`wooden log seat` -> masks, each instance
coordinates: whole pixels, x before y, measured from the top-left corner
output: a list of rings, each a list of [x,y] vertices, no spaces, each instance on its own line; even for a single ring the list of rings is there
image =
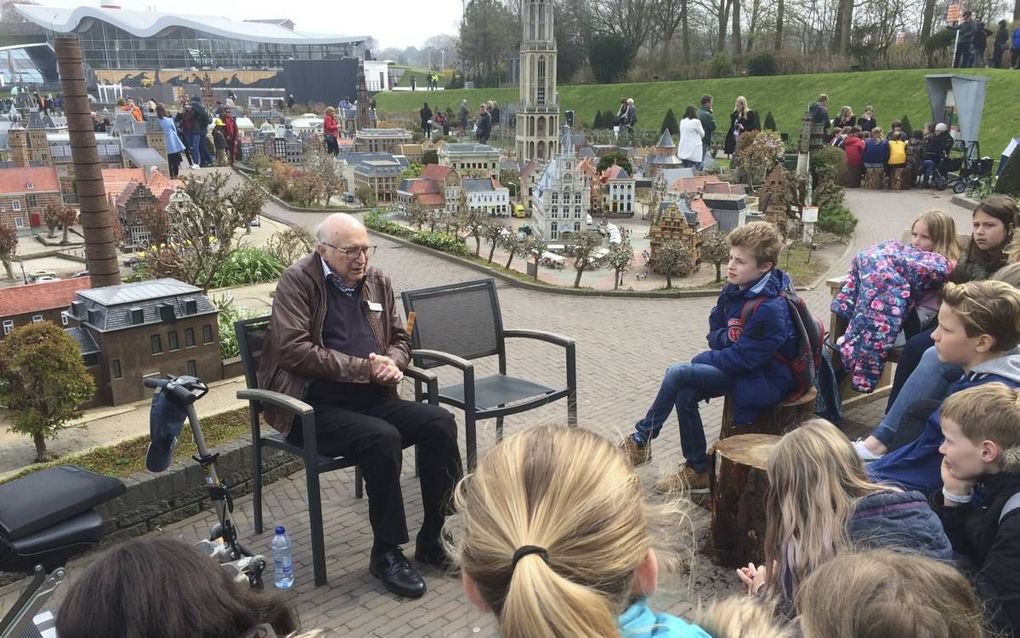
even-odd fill
[[[890,176],[890,190],[908,190],[912,188],[913,184],[913,175],[911,169],[905,166],[892,168]]]
[[[844,187],[853,188],[859,188],[861,185],[863,174],[863,166],[847,166],[847,169],[842,178],[841,183]]]
[[[765,506],[768,481],[766,470],[768,456],[781,437],[767,434],[742,434],[718,441],[715,445],[711,470],[711,534],[716,562],[727,568],[745,567],[749,563],[760,564],[764,561],[763,549],[766,519]]]
[[[865,168],[864,187],[865,189],[874,190],[882,190],[884,186],[884,167],[879,167],[875,168],[867,167]]]
[[[719,440],[738,435],[756,433],[776,435],[781,435],[787,431],[796,427],[804,420],[814,416],[817,393],[813,388],[798,399],[781,403],[769,409],[762,410],[753,423],[738,425],[733,423],[733,400],[732,395],[725,395],[723,413]]]

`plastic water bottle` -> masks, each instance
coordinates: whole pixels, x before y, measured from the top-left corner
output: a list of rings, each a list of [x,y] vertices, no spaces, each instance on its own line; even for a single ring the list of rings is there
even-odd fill
[[[284,526],[277,526],[275,529],[275,535],[271,543],[272,552],[275,576],[275,587],[279,589],[289,589],[294,583],[292,556],[292,547],[290,539],[286,534]]]

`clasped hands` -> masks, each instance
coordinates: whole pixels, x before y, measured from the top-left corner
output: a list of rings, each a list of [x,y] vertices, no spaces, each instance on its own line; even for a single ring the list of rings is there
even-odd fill
[[[371,380],[375,383],[382,385],[396,385],[402,380],[403,376],[402,372],[392,359],[384,355],[380,355],[375,353],[371,353],[368,358],[371,368]]]

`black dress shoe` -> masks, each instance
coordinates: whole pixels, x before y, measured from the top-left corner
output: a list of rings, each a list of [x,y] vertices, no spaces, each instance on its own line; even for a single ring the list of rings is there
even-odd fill
[[[426,591],[426,584],[403,554],[400,548],[395,548],[371,557],[369,569],[371,574],[379,579],[388,590],[400,596],[412,598],[420,598]]]
[[[441,543],[433,542],[418,542],[416,546],[414,557],[416,561],[430,566],[438,570],[446,572],[453,572],[456,568],[454,563],[449,555],[444,548]]]

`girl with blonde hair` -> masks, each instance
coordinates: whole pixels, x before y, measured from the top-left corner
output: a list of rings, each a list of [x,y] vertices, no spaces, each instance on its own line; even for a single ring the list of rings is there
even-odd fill
[[[752,594],[762,589],[778,598],[781,609],[786,612],[799,586],[810,573],[836,556],[855,547],[883,547],[904,549],[940,559],[951,560],[951,546],[924,495],[871,482],[851,443],[840,430],[824,419],[811,419],[782,437],[770,453],[767,465],[769,484],[766,500],[765,564],[758,567],[750,565],[737,573]]]
[[[922,636],[929,638],[979,638],[984,635],[981,607],[969,581],[952,566],[918,556],[883,550],[875,550],[836,557],[809,576],[798,593],[796,603],[803,638],[896,638]]]
[[[479,463],[475,472],[462,480],[455,492],[456,515],[446,523],[452,540],[449,550],[461,570],[466,595],[478,607],[497,616],[501,636],[508,638],[555,638],[599,636],[709,638],[699,627],[670,615],[653,613],[644,599],[656,590],[659,563],[653,545],[654,538],[676,538],[676,528],[663,537],[652,530],[678,522],[676,505],[652,506],[644,502],[640,480],[623,455],[605,439],[585,429],[536,427],[518,434],[493,447]]]

